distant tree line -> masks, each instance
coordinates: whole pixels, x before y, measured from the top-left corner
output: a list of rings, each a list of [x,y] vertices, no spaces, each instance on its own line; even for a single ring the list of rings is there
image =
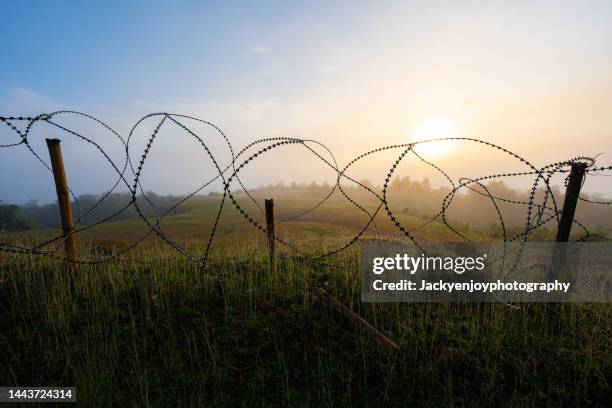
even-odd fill
[[[0,203],[0,231],[16,231],[27,230],[33,227],[32,226],[31,222],[27,220],[20,210],[18,206],[14,205]]]
[[[501,181],[494,181],[486,184],[487,191],[477,185],[462,189],[460,193],[456,193],[447,212],[448,217],[463,228],[480,230],[494,236],[501,234],[497,212],[487,194],[500,198],[518,201],[528,201],[528,192],[511,188]],[[452,189],[448,187],[433,187],[428,179],[414,180],[409,177],[395,177],[388,186],[387,197],[390,207],[395,211],[421,217],[425,219],[436,214],[441,210],[443,201]],[[56,203],[42,204],[32,201],[23,205],[0,205],[0,230],[18,230],[59,226],[60,220]],[[335,186],[316,182],[266,185],[250,190],[251,195],[257,198],[268,197],[302,200],[319,200],[327,196]],[[107,196],[101,204],[95,206],[101,196],[91,195],[78,196],[82,218],[81,223],[86,225],[98,222],[116,214],[130,203],[131,197],[130,193],[114,193]],[[579,202],[576,218],[599,233],[607,234],[612,228],[612,207]],[[147,200],[139,196],[137,203],[144,215],[150,217],[163,214],[182,200],[183,196],[165,196],[147,192]],[[507,228],[519,231],[526,220],[526,205],[506,203],[497,199],[497,205],[501,211]],[[373,194],[357,184],[342,184],[343,192],[354,200],[372,208],[378,205],[379,201]],[[211,192],[206,195],[196,196],[171,212],[178,214],[183,213],[198,205],[199,200],[220,199],[221,193]],[[112,219],[120,220],[138,217],[136,210],[132,206]],[[563,191],[554,186],[552,193],[560,210],[563,202]],[[374,185],[369,180],[359,180],[362,185],[381,195],[383,187]],[[346,198],[336,188],[329,200],[346,202]],[[536,202],[541,204],[545,190],[541,188],[536,191]],[[78,220],[78,207],[73,203],[73,215]],[[602,200],[602,196],[584,196],[589,199]],[[237,198],[244,196],[238,191],[233,192]],[[553,219],[548,225],[554,227]],[[548,206],[553,207],[549,199]]]
[[[133,206],[129,206],[132,196],[128,193],[113,193],[105,197],[102,202],[98,203],[102,196],[96,195],[81,195],[77,197],[78,205],[73,200],[72,208],[74,219],[84,225],[94,224],[112,216],[115,221],[138,217],[138,213]],[[58,227],[61,223],[57,203],[50,203],[40,204],[34,200],[19,206],[4,206],[8,207],[15,207],[15,213],[18,218],[27,221],[27,226],[20,224],[22,228],[12,228],[19,229]],[[184,197],[176,196],[164,196],[150,192],[146,193],[147,199],[139,197],[137,201],[138,206],[146,217],[152,217],[163,214],[179,202]],[[184,207],[178,207],[172,214],[186,211]],[[121,212],[126,206],[128,208]]]
[[[529,192],[511,188],[502,181],[492,181],[485,184],[486,190],[476,184],[465,187],[455,194],[447,211],[448,217],[462,228],[475,229],[495,236],[501,233],[498,215],[488,195],[509,200],[526,202],[529,198]],[[440,212],[444,200],[451,191],[449,187],[434,187],[428,179],[415,180],[408,176],[398,177],[391,180],[387,190],[387,199],[392,210],[421,217],[425,219],[431,217]],[[305,183],[277,184],[261,187],[252,193],[274,197],[286,197],[297,196],[321,199],[329,193],[333,186],[327,184]],[[600,205],[579,201],[575,218],[603,236],[612,230],[612,206]],[[526,221],[526,206],[522,204],[512,204],[500,200],[496,200],[507,228],[511,233],[519,232]],[[346,194],[360,203],[369,203],[377,206],[379,202],[373,194],[355,183],[341,186]],[[560,211],[563,204],[564,192],[557,187],[551,187],[552,194]],[[382,187],[373,185],[369,180],[359,180],[361,184],[382,196]],[[541,186],[535,192],[535,203],[541,204],[546,190]],[[584,198],[600,201],[607,201],[600,195],[581,194]],[[339,192],[335,192],[330,198],[334,200],[346,200]],[[556,221],[552,219],[545,227],[553,229]],[[547,206],[553,208],[553,203],[549,196]],[[537,233],[545,233],[544,228]],[[535,205],[532,214],[537,212]]]

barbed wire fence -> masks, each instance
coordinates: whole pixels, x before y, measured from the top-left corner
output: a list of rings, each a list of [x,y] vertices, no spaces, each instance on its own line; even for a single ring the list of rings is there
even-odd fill
[[[242,182],[240,175],[246,173],[253,162],[275,150],[294,145],[300,146],[336,174],[336,181],[327,194],[313,206],[276,224],[295,221],[323,205],[336,193],[366,216],[366,221],[356,233],[341,245],[322,254],[308,256],[293,243],[277,235],[271,237],[275,242],[288,248],[293,254],[292,259],[305,262],[319,261],[330,257],[356,244],[371,227],[381,238],[375,219],[379,214],[388,218],[403,237],[420,248],[415,232],[438,220],[461,241],[470,241],[469,237],[452,224],[447,212],[458,192],[467,189],[483,196],[490,201],[495,210],[501,233],[501,239],[505,244],[518,243],[519,252],[534,231],[554,221],[559,223],[563,215],[551,186],[552,176],[567,173],[566,184],[575,165],[583,166],[586,176],[605,174],[612,170],[612,166],[596,166],[596,157],[581,156],[548,164],[539,168],[521,156],[501,146],[482,140],[464,137],[450,137],[379,147],[356,156],[343,167],[339,166],[331,150],[317,140],[286,137],[265,138],[253,141],[237,152],[227,135],[213,123],[192,116],[162,112],[145,115],[134,124],[126,139],[101,120],[85,113],[74,111],[59,111],[28,117],[0,116],[0,122],[18,137],[17,142],[0,144],[0,148],[24,148],[49,171],[54,171],[31,146],[32,129],[44,123],[93,146],[111,167],[117,178],[113,185],[87,210],[83,211],[74,192],[68,188],[77,213],[74,228],[69,234],[63,233],[31,246],[0,241],[0,251],[44,256],[60,260],[66,259],[56,251],[69,237],[113,220],[133,208],[148,230],[129,245],[110,255],[92,259],[69,259],[69,263],[95,265],[118,260],[150,237],[155,235],[205,272],[207,268],[224,207],[229,203],[244,217],[245,221],[263,233],[268,235],[267,226],[257,221],[237,196],[242,193],[264,215],[264,210]],[[216,174],[161,213],[147,195],[142,184],[143,168],[152,147],[166,123],[172,123],[194,139],[199,144],[214,167]],[[441,202],[439,211],[415,227],[406,228],[391,209],[387,198],[391,180],[401,162],[410,155],[440,174],[452,186]],[[421,156],[414,147],[433,142],[446,142],[475,144],[504,154],[526,167],[526,171],[489,174],[475,178],[461,178],[455,181],[442,168]],[[168,214],[215,182],[223,184],[223,192],[202,254],[194,255],[164,231],[160,223]],[[116,163],[102,147],[88,136],[62,125],[55,118],[60,115],[71,115],[85,119],[109,132],[119,140],[124,150],[123,163]],[[350,176],[349,171],[359,161],[379,153],[398,151],[398,156],[389,168],[380,191]],[[520,176],[532,176],[533,180],[527,200],[510,199],[492,194],[485,183]],[[212,151],[204,138],[185,123],[191,121],[208,127],[220,135],[231,156],[229,164],[223,166]],[[130,198],[128,203],[108,216],[86,224],[88,217],[121,186],[128,189]],[[525,207],[525,221],[521,231],[511,237],[498,203],[517,205]],[[144,150],[136,160],[130,153],[130,145],[138,128],[148,121],[155,121],[155,126],[147,138]],[[374,210],[369,210],[350,195],[346,188],[347,182],[363,190],[378,203]],[[576,241],[586,241],[590,239],[610,240],[609,238],[593,232],[578,220],[572,218],[571,222],[582,232]],[[612,205],[612,201],[599,201],[577,195],[576,199],[595,205]],[[153,209],[155,217],[147,216],[142,206],[144,202]],[[544,190],[543,199],[536,200],[538,188]]]

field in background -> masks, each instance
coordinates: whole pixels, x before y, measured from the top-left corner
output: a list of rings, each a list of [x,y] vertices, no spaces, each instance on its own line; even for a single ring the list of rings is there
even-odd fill
[[[314,206],[321,200],[317,198],[305,198],[283,197],[275,199],[276,234],[289,240],[310,237],[316,239],[322,237],[343,239],[347,241],[358,233],[368,222],[369,216],[346,201],[330,201],[297,219],[291,219]],[[163,218],[160,224],[164,232],[179,242],[186,242],[204,248],[218,210],[220,197],[197,197],[184,204],[175,212],[171,212]],[[134,216],[130,218],[97,225],[78,234],[80,241],[108,244],[115,244],[120,248],[135,241],[151,230],[142,220]],[[265,234],[249,223],[230,203],[226,203],[223,210],[214,240],[253,239],[265,241]],[[403,236],[389,220],[384,208],[381,208],[374,220],[362,237],[367,238],[383,238],[401,239]],[[450,241],[460,239],[438,219],[412,233],[419,241]],[[62,233],[60,229],[36,229],[26,232],[6,233],[2,236],[5,241],[14,241],[49,239]],[[414,228],[427,222],[433,214],[418,215],[399,207],[394,214],[407,228]],[[471,228],[464,223],[450,219],[451,224],[471,239],[477,241],[490,240],[496,237],[482,231]],[[263,211],[245,197],[238,200],[243,209],[265,228],[265,217]],[[366,210],[373,214],[377,208],[377,204],[364,205]],[[548,231],[543,230],[534,232],[539,237],[548,236]],[[263,197],[255,197],[257,201],[263,205]],[[523,230],[517,226],[513,231],[517,233]],[[150,222],[155,223],[155,218],[149,218]]]

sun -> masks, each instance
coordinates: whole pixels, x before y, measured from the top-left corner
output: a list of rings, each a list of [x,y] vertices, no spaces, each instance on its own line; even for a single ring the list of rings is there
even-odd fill
[[[446,118],[437,117],[424,120],[417,125],[411,135],[411,142],[426,141],[434,139],[451,138],[457,137],[460,135],[457,125],[451,120]],[[453,150],[457,143],[455,140],[444,140],[440,141],[435,141],[417,144],[414,149],[419,155],[431,157],[436,156],[441,156],[446,154]]]

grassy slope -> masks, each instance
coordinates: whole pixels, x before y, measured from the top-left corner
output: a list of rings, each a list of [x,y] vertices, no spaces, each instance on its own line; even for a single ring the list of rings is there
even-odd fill
[[[96,405],[340,406],[425,405],[602,405],[610,398],[609,377],[612,370],[610,345],[612,308],[608,305],[537,305],[524,311],[493,304],[364,304],[359,301],[358,248],[354,247],[318,265],[281,261],[273,272],[268,269],[265,254],[250,235],[254,229],[228,213],[211,259],[211,272],[217,278],[199,275],[193,266],[172,249],[153,242],[131,253],[123,263],[83,268],[78,276],[69,278],[49,259],[0,254],[0,383],[26,385],[77,385],[79,400]],[[350,214],[337,212],[331,217],[286,228],[284,234],[312,252],[338,245],[338,239],[354,229]],[[400,351],[390,356],[372,338],[354,326],[327,301],[312,296],[310,287],[326,285],[333,294],[400,344]],[[170,218],[168,228],[182,237],[193,250],[202,248],[199,232],[206,224],[200,216],[212,214],[209,207]],[[91,239],[132,238],[122,224],[101,227]],[[435,225],[423,235],[447,241],[441,226]]]

